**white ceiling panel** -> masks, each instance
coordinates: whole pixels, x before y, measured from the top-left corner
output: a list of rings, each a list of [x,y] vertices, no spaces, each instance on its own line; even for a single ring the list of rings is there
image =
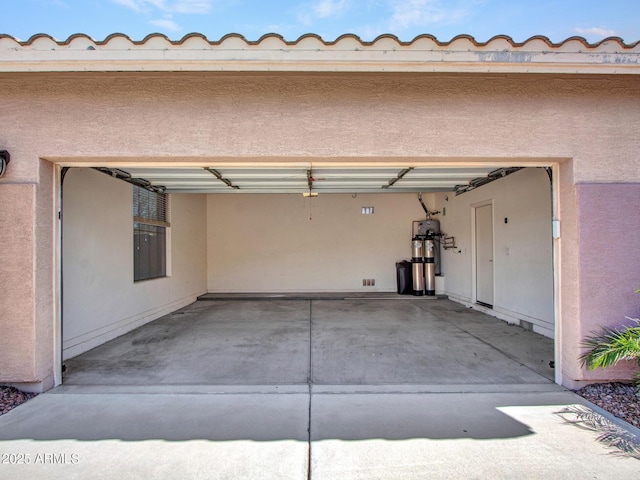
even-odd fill
[[[454,191],[455,187],[461,185],[468,185],[471,180],[486,177],[496,167],[467,167],[463,168],[419,167],[342,167],[302,168],[280,167],[267,168],[217,167],[173,167],[166,168],[157,167],[149,168],[135,167],[117,169],[129,173],[132,177],[143,179],[158,187],[165,187],[167,192],[218,193],[301,193],[308,192],[310,182],[312,191],[320,193],[362,193],[419,192]]]

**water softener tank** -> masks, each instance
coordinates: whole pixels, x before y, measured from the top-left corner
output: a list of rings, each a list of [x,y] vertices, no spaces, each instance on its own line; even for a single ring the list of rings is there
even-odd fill
[[[418,230],[417,234],[421,236],[432,237],[434,241],[434,253],[435,275],[442,275],[441,266],[440,243],[440,220],[428,218],[418,223]]]
[[[426,295],[431,296],[435,296],[435,243],[432,237],[425,240],[424,255],[425,259],[424,268],[425,285]]]
[[[412,265],[413,289],[413,294],[416,296],[420,296],[424,295],[424,265],[423,261],[424,251],[424,243],[422,239],[418,237],[414,237],[412,240],[412,257],[411,261]]]

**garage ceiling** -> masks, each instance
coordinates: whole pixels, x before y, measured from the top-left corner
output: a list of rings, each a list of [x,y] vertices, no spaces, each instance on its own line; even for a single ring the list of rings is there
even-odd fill
[[[443,191],[450,192],[482,182],[490,174],[503,177],[505,169],[490,167],[442,168],[438,167],[351,167],[307,168],[277,167],[259,168],[237,167],[225,168],[217,167],[127,168],[117,169],[122,174],[127,174],[134,178],[143,179],[156,187],[164,187],[168,193],[306,193],[310,191],[320,193],[438,192]]]

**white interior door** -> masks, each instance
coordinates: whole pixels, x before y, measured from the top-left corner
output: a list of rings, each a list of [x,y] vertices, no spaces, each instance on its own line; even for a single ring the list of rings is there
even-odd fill
[[[494,282],[493,251],[493,234],[492,205],[487,205],[475,208],[476,256],[476,301],[488,305],[493,306],[494,294],[493,288]]]

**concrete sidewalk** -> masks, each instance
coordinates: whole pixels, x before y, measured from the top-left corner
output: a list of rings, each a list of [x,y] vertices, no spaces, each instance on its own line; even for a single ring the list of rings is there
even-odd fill
[[[526,479],[543,478],[566,479],[613,479],[637,477],[639,462],[597,440],[600,433],[569,422],[576,416],[559,412],[583,402],[581,398],[555,385],[454,386],[433,388],[433,393],[365,393],[367,387],[359,386],[361,393],[345,392],[324,385],[311,395],[303,386],[281,386],[282,393],[273,393],[274,386],[252,386],[251,392],[233,393],[238,387],[194,387],[191,394],[129,388],[128,393],[106,393],[98,387],[62,387],[39,396],[0,417],[0,479],[140,479],[422,479]]]

